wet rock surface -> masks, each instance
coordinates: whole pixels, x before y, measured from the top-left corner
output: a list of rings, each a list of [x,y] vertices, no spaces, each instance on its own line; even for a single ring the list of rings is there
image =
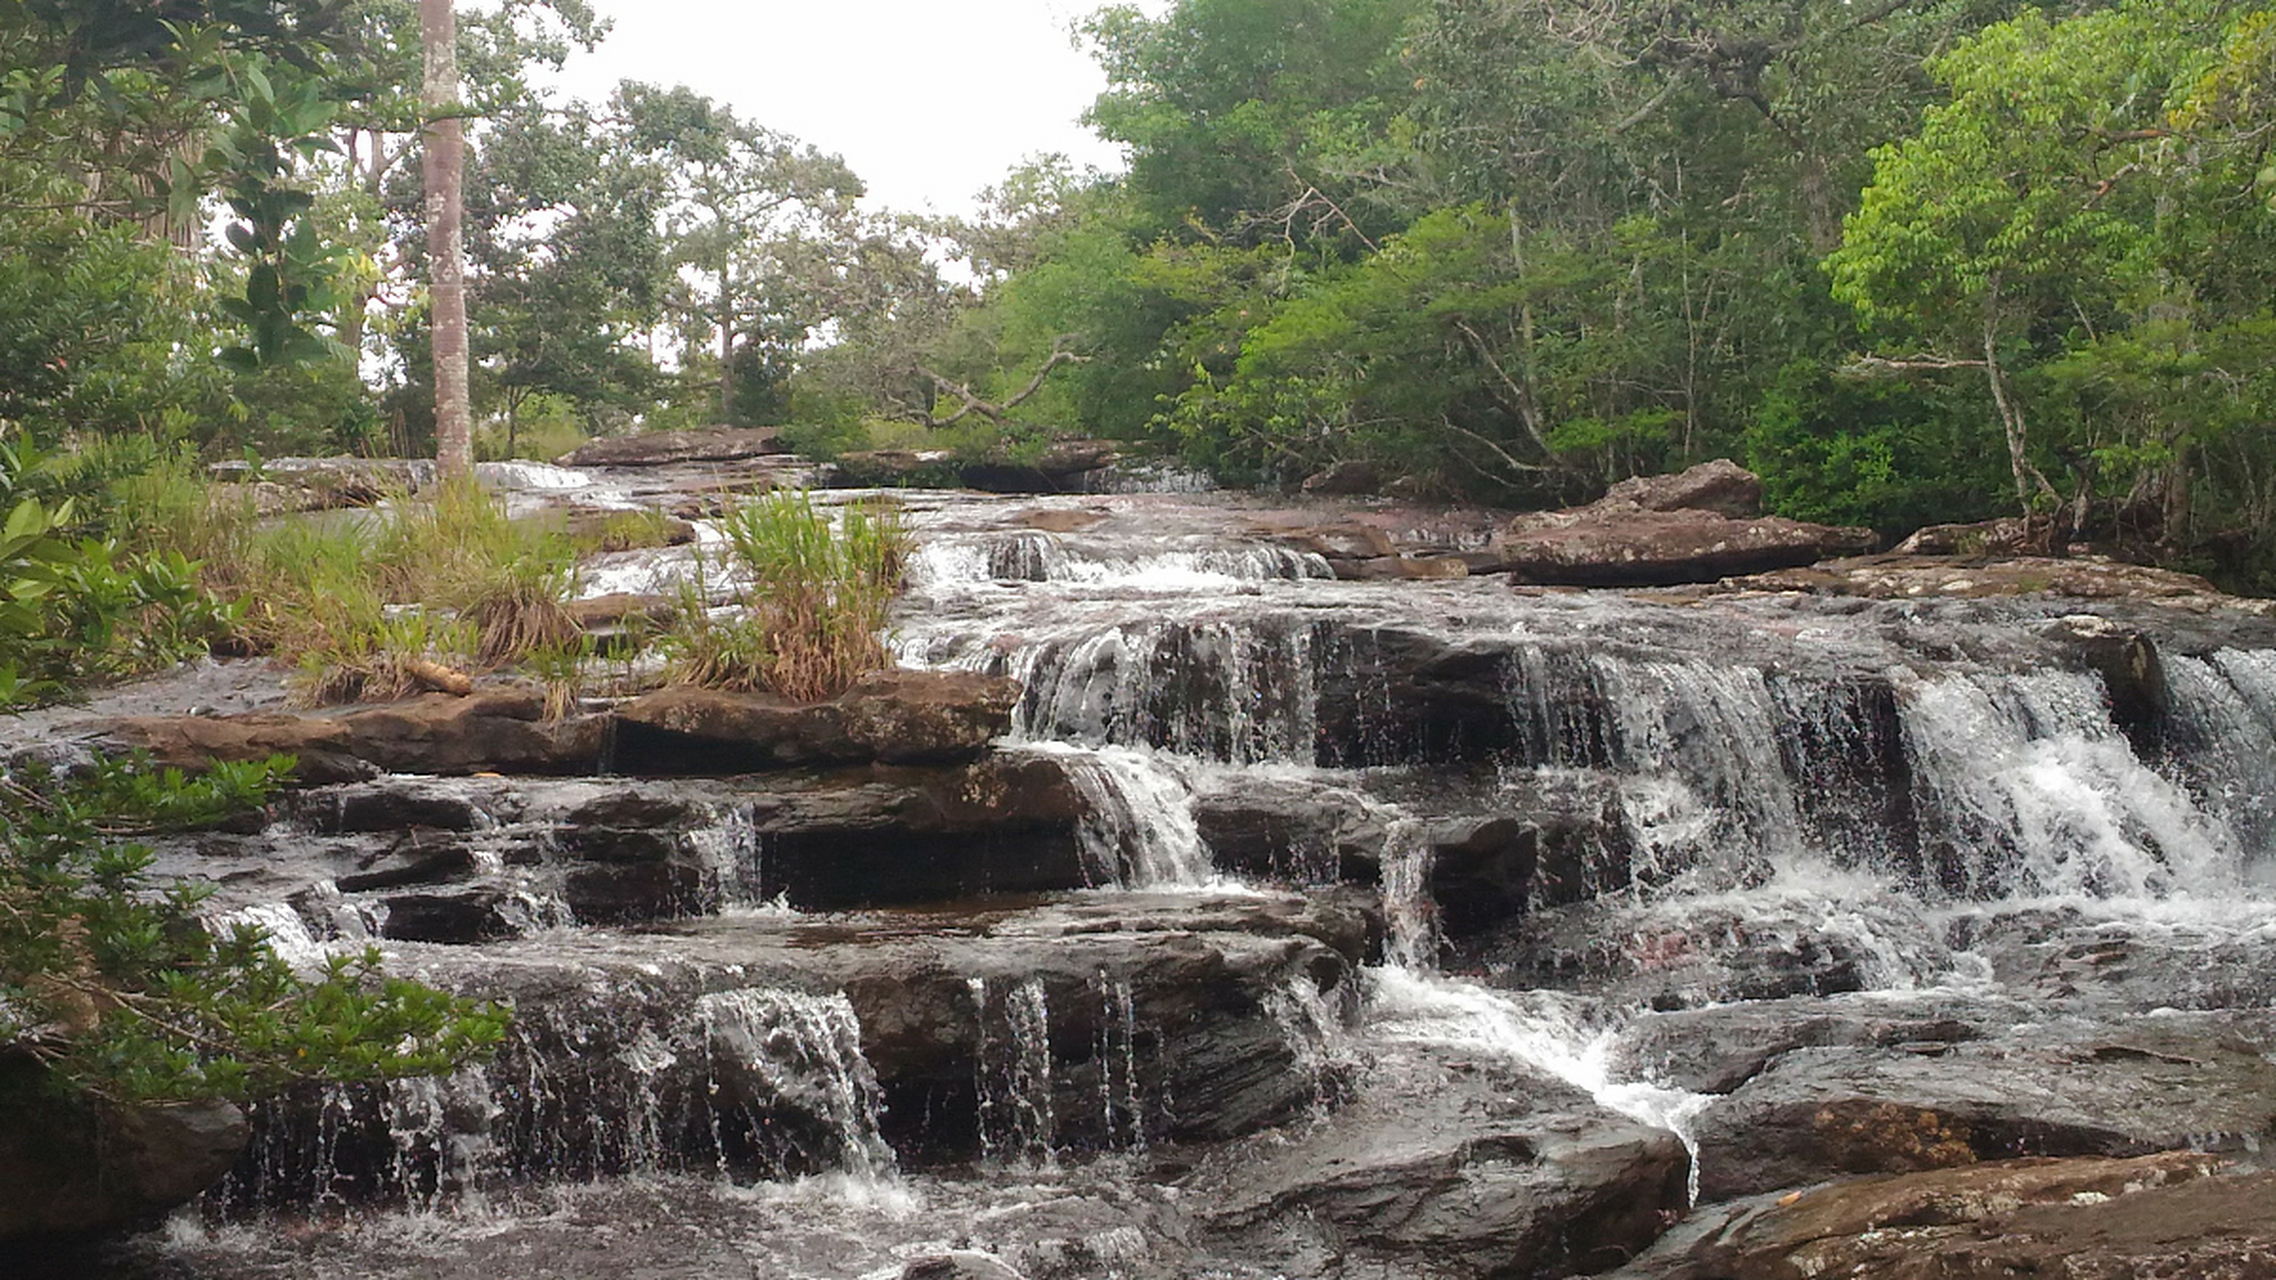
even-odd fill
[[[20,1059],[0,1060],[0,1096],[6,1099],[7,1124],[0,1126],[0,1239],[19,1250],[40,1247],[23,1243],[114,1230],[151,1219],[192,1199],[217,1181],[244,1151],[251,1133],[244,1113],[229,1103],[129,1107],[71,1098],[43,1079],[44,1069]]]
[[[2215,1157],[2185,1152],[2126,1159],[2023,1159],[1893,1177],[1859,1179],[1735,1207],[1675,1234],[1648,1256],[1612,1274],[1630,1280],[1776,1280],[1819,1275],[1870,1275],[1925,1280],[1993,1275],[2053,1275],[2109,1280],[2149,1275],[2239,1280],[2276,1274],[2276,1174],[2237,1170]]]
[[[1232,1149],[1186,1182],[1208,1231],[1240,1241],[1243,1255],[1268,1257],[1286,1273],[1330,1278],[1394,1273],[1418,1278],[1592,1273],[1625,1261],[1651,1242],[1684,1205],[1686,1154],[1671,1133],[1608,1114],[1567,1084],[1481,1064],[1434,1060],[1429,1054],[1396,1054],[1377,1061],[1378,1080],[1357,1082],[1354,1101],[1294,1136]]]
[[[1520,517],[1506,531],[1499,550],[1503,565],[1517,582],[1581,586],[1649,586],[1714,582],[1728,576],[1763,572],[1869,550],[1879,541],[1871,530],[1826,526],[1773,517],[1738,520],[1708,512],[1638,508],[1623,504]]]
[[[1840,558],[1740,579],[1734,586],[1883,599],[1934,597],[1979,599],[2035,595],[2058,596],[2086,600],[2152,600],[2180,607],[2259,609],[2259,602],[2236,602],[2196,575],[2093,556],[2055,558],[2018,555],[2001,557],[1896,554]]]
[[[2082,1160],[2246,1157],[2272,1136],[2266,859],[2276,844],[2276,627],[2251,605],[2196,593],[1846,595],[1765,581],[1605,592],[1507,585],[1499,515],[1330,498],[1276,505],[1224,494],[988,497],[908,489],[892,496],[918,542],[895,640],[904,661],[974,695],[835,708],[794,731],[747,705],[617,733],[580,776],[362,776],[381,766],[330,716],[344,781],[289,796],[263,831],[212,831],[165,842],[161,865],[217,882],[216,910],[256,913],[302,958],[377,938],[402,970],[517,1002],[517,1038],[486,1071],[298,1101],[264,1113],[258,1151],[216,1213],[273,1225],[200,1243],[182,1226],[157,1275],[308,1275],[304,1258],[260,1255],[300,1205],[352,1203],[330,1249],[376,1204],[415,1210],[329,1253],[318,1274],[459,1276],[540,1259],[565,1274],[884,1276],[999,1265],[1025,1276],[1556,1276],[1619,1266],[1677,1227],[1642,1263],[1958,1275],[1997,1257],[2044,1269],[2064,1246],[2113,1276],[2151,1256],[2138,1241],[2009,1225],[2105,1191]],[[1920,1196],[2000,1201],[2004,1159],[2058,1155],[2084,1179],[1937,1236],[1868,1206],[1810,1241],[1740,1237],[1799,1188],[1808,1198],[1918,1179],[1990,1179]],[[794,461],[770,456],[512,479],[517,503],[628,503],[705,519]],[[213,670],[6,730],[11,753],[47,749],[93,717],[275,710],[256,684]],[[1613,494],[1628,516],[1744,524],[1754,508],[1743,474],[1713,467]],[[697,546],[603,556],[591,595],[669,596]],[[2219,1273],[2238,1259],[2206,1211],[2175,1204],[2170,1252]],[[2241,1214],[2262,1194],[2243,1168],[2164,1187]],[[1685,1217],[1686,1135],[1707,1205]],[[405,1250],[425,1230],[455,1247]]]
[[[755,769],[840,763],[927,763],[973,759],[1006,730],[1020,689],[1011,681],[966,673],[885,670],[864,675],[850,690],[827,702],[799,703],[773,695],[676,686],[634,700],[618,712],[615,767],[634,774],[731,773]]]

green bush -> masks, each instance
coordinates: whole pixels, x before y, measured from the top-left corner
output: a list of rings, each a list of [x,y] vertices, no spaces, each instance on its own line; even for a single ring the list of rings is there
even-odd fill
[[[38,771],[0,774],[0,1052],[31,1055],[71,1088],[119,1102],[245,1100],[305,1081],[359,1081],[442,1072],[485,1053],[503,1037],[507,1012],[382,974],[377,950],[333,957],[313,976],[297,975],[271,950],[260,928],[241,923],[219,931],[197,911],[207,891],[194,885],[157,886],[150,877],[151,851],[133,838],[158,831],[201,828],[260,805],[289,759],[217,766],[203,778],[155,772],[139,762],[106,762],[86,777],[64,780]]]

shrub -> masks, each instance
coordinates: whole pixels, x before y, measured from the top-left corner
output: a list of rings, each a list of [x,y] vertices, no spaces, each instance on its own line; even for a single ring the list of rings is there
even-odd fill
[[[331,958],[314,976],[298,976],[268,947],[262,930],[243,923],[219,930],[197,913],[207,891],[193,886],[158,887],[150,879],[151,851],[131,838],[157,831],[200,828],[259,805],[289,759],[246,765],[219,764],[203,778],[153,772],[139,762],[106,762],[86,777],[66,781],[40,772],[0,774],[0,1050],[37,1058],[69,1087],[120,1102],[250,1099],[301,1081],[356,1081],[441,1072],[488,1051],[504,1034],[506,1012],[381,974],[376,950]]]

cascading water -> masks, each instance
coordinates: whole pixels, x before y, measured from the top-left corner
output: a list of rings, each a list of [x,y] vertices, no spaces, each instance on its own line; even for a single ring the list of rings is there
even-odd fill
[[[1056,1164],[1058,1127],[1053,1094],[1049,1012],[1046,989],[1038,978],[992,987],[983,978],[968,979],[978,1028],[978,1047],[974,1057],[978,1106],[978,1137],[983,1159],[1045,1169]]]
[[[1693,1199],[1732,1166],[1713,1143],[1730,1093],[1783,1053],[1881,1051],[1922,1072],[1991,1032],[1943,1011],[1947,1002],[2015,1000],[2020,1038],[2069,1016],[2036,1009],[2091,981],[2137,982],[2165,945],[2205,972],[2158,985],[2127,1014],[2265,1005],[2266,909],[2276,837],[2276,650],[2181,638],[2139,684],[2076,645],[2127,634],[2123,608],[2081,622],[2046,605],[1512,592],[1498,581],[1331,581],[1320,556],[1230,534],[1239,506],[1064,497],[1016,502],[903,494],[918,545],[894,643],[905,664],[1008,674],[1024,684],[1001,777],[1054,779],[1063,829],[1017,835],[1080,866],[1045,907],[996,881],[907,910],[751,910],[804,849],[770,835],[778,801],[810,783],[559,785],[543,797],[495,805],[477,782],[435,784],[422,803],[470,790],[483,817],[454,820],[469,879],[550,893],[572,876],[655,887],[660,909],[617,932],[537,919],[528,947],[440,973],[527,998],[498,1061],[452,1077],[290,1100],[230,1196],[246,1206],[390,1202],[444,1212],[497,1188],[579,1187],[713,1224],[708,1272],[898,1277],[903,1260],[967,1245],[1019,1259],[1029,1274],[1339,1274],[1317,1255],[1175,1253],[1221,1227],[1182,1171],[1223,1142],[1231,1185],[1323,1134],[1322,1200],[1292,1196],[1259,1231],[1292,1235],[1351,1207],[1336,1126],[1386,1093],[1486,1077],[1495,1108],[1534,1093],[1566,1100],[1558,1123],[1647,1125],[1676,1190],[1680,1138]],[[2136,1044],[2130,1026],[2046,1055],[2050,1061],[2185,1063],[2197,1051]],[[254,914],[301,964],[324,954],[321,902]],[[1780,1002],[1722,1042],[1664,1044],[1684,1016],[1719,1016],[1742,1002]],[[340,867],[383,875],[412,856],[370,830],[343,837]],[[1007,835],[873,841],[917,874],[938,850],[993,849]],[[977,774],[896,804],[934,822],[996,784]],[[1514,1127],[1463,1147],[1486,1165],[1551,1163]],[[1362,899],[1339,880],[1380,891],[1348,931],[1288,903]],[[1880,1000],[1854,1027],[1798,1003],[1847,996]],[[886,1196],[759,1183],[826,1170]],[[584,863],[549,830],[592,808]],[[1236,990],[1207,985],[1237,959],[1266,977]],[[848,785],[883,790],[906,770],[892,765]],[[1312,895],[1246,890],[1230,869]],[[1259,1079],[1297,1087],[1243,1110]],[[1353,973],[1379,920],[1381,964]],[[414,972],[439,948],[397,945]],[[675,1255],[656,1274],[702,1274]]]

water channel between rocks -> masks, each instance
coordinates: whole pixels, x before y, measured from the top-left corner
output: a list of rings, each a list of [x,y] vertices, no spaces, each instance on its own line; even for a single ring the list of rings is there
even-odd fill
[[[918,543],[894,635],[902,664],[1009,675],[1023,686],[1010,737],[970,771],[873,770],[859,778],[389,778],[304,793],[269,833],[168,851],[304,959],[376,937],[401,971],[517,1003],[514,1038],[495,1063],[446,1078],[293,1098],[266,1110],[254,1152],[207,1201],[103,1257],[120,1276],[804,1276],[1455,1277],[1605,1272],[1694,1208],[1864,1172],[1998,1158],[2199,1149],[2250,1160],[2276,1120],[2276,627],[2123,602],[1873,601],[1739,593],[1517,591],[1496,578],[1346,583],[1292,539],[1248,533],[1262,504],[1214,494],[1001,498],[913,491],[899,497]],[[697,551],[615,556],[586,591],[652,589]],[[533,471],[524,488],[638,506],[655,495]]]

